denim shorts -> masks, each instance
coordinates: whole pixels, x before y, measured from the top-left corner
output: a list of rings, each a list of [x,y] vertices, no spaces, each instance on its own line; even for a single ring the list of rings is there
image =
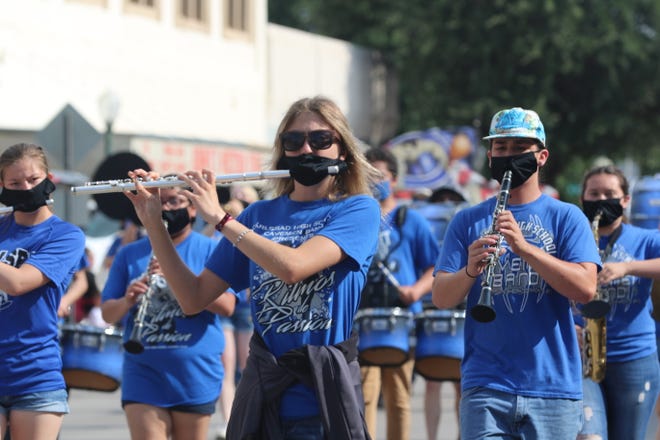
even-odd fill
[[[210,415],[214,414],[216,406],[216,401],[213,401],[202,404],[196,405],[178,405],[167,407],[159,407],[172,411],[196,414],[206,415]],[[122,408],[129,404],[141,404],[152,405],[141,402],[126,400],[121,400]]]
[[[8,416],[9,412],[14,410],[19,411],[43,412],[69,414],[68,395],[65,389],[60,390],[46,391],[31,393],[23,395],[4,396],[0,396],[0,414]]]

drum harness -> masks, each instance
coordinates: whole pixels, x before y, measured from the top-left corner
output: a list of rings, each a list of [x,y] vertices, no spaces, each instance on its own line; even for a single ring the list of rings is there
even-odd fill
[[[370,306],[370,302],[374,301],[373,294],[376,289],[375,286],[379,284],[383,284],[383,291],[385,291],[385,283],[394,284],[388,279],[391,274],[387,262],[390,256],[403,242],[403,234],[402,227],[406,221],[408,210],[407,206],[403,205],[396,208],[394,215],[394,225],[399,231],[401,236],[398,242],[389,248],[386,255],[382,258],[374,259],[368,271],[368,274],[376,269],[381,275],[383,280],[375,281],[368,279],[373,277],[367,276],[367,282],[363,292],[360,308],[366,307]],[[380,304],[379,306],[403,307],[408,308],[400,302],[402,301],[393,301],[395,304]],[[387,300],[389,295],[383,295],[383,302]],[[393,287],[398,289],[398,285],[393,285]],[[369,295],[364,295],[366,293]]]

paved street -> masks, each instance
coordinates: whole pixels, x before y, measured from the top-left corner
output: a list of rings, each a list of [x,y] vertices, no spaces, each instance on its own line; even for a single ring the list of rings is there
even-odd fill
[[[60,440],[123,440],[129,438],[123,413],[120,407],[120,391],[110,393],[86,391],[73,389],[70,398],[71,414],[65,417]],[[453,401],[454,397],[453,386],[448,383],[443,383],[442,390],[442,408],[440,433],[437,440],[456,440],[458,432],[453,412]],[[410,440],[426,440],[425,424],[423,410],[424,379],[416,378],[414,385],[414,392],[412,400],[412,426]],[[385,440],[385,418],[383,410],[379,410],[379,428],[376,440]],[[654,440],[654,435],[657,425],[657,421],[654,416],[650,423],[646,440]],[[213,429],[219,424],[215,416],[213,422]],[[214,440],[213,432],[211,432],[208,440]]]
[[[120,391],[110,393],[72,389],[70,396],[71,413],[65,417],[61,434],[59,440],[118,440],[129,439],[123,412],[120,406]],[[456,440],[458,432],[453,412],[453,401],[454,397],[453,386],[448,383],[444,383],[442,389],[442,397],[441,432],[437,440]],[[423,411],[424,379],[416,378],[414,385],[414,392],[412,402],[411,440],[426,440],[426,435]],[[377,440],[385,440],[385,418],[383,409],[379,409],[379,427]],[[212,425],[214,429],[219,423],[214,415]],[[212,431],[209,440],[215,439]]]

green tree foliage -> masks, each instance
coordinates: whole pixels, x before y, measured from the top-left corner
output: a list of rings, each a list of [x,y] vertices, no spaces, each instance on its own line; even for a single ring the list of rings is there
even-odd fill
[[[270,0],[269,6],[270,21],[334,37],[379,50],[397,73],[400,83],[400,132],[437,126],[474,125],[486,132],[492,115],[501,108],[519,106],[536,109],[545,123],[551,157],[545,176],[550,183],[572,180],[575,176],[561,176],[568,162],[588,164],[589,159],[603,154],[615,160],[628,156],[639,160],[644,174],[660,171],[660,24],[660,3],[655,0],[357,0]]]

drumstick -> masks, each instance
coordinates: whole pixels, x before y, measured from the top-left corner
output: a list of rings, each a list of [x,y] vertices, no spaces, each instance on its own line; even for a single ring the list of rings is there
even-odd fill
[[[400,289],[400,284],[389,269],[380,261],[379,262],[378,260],[377,265],[390,282],[393,285],[398,289]]]

